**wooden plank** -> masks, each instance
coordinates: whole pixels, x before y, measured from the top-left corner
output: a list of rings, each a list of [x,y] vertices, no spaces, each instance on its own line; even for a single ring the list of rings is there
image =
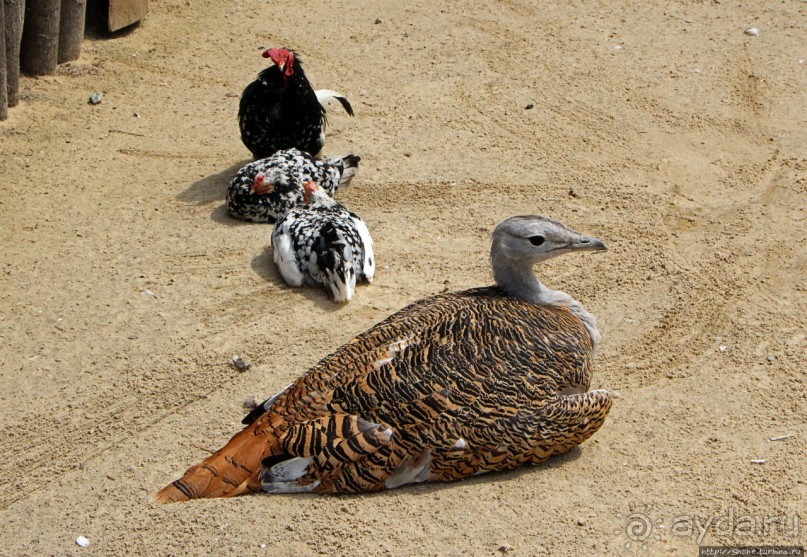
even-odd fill
[[[87,5],[85,0],[61,0],[60,26],[58,56],[58,63],[63,63],[78,59],[80,55],[80,51],[81,43],[84,37],[86,9]]]
[[[116,31],[139,21],[145,16],[148,10],[148,0],[109,0],[109,5],[108,24],[110,32]]]
[[[19,100],[20,50],[25,8],[25,0],[4,0],[5,32],[5,51],[7,72],[6,77],[7,83],[8,107],[13,107],[17,105]]]

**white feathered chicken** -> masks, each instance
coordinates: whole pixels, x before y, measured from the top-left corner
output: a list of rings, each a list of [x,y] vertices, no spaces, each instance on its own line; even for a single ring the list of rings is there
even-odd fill
[[[292,209],[279,219],[275,225],[272,236],[272,243],[274,260],[287,284],[294,287],[305,285],[321,285],[332,300],[339,303],[347,302],[352,298],[357,282],[364,280],[372,282],[375,269],[373,243],[366,224],[356,215],[332,199],[315,182],[311,181],[305,185],[304,205]]]

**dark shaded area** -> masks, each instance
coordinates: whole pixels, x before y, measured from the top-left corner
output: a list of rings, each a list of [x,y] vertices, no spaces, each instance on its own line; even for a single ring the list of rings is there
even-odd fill
[[[232,179],[238,171],[252,159],[246,159],[232,165],[225,169],[217,173],[201,179],[195,182],[186,190],[178,195],[177,198],[181,202],[198,205],[204,205],[219,200],[225,199],[227,189]]]
[[[273,247],[269,244],[273,225],[257,224],[255,226],[265,226],[267,230],[267,244],[262,253],[251,260],[251,267],[257,275],[281,288],[288,290],[289,296],[298,296],[306,298],[322,309],[328,311],[337,311],[347,307],[350,303],[342,304],[335,303],[329,299],[321,286],[312,286],[292,287],[287,285],[276,266],[273,259]],[[358,288],[356,294],[359,295]]]
[[[115,31],[109,31],[109,0],[87,0],[86,21],[86,38],[93,40],[108,40],[115,39],[127,36],[140,27],[139,21]]]

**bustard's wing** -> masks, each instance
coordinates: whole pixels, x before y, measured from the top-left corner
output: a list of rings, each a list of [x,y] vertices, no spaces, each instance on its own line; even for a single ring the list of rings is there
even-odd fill
[[[331,443],[344,445],[339,461],[307,441],[317,436],[314,429],[298,428],[289,431],[296,440],[283,443],[289,455],[309,459],[297,480],[320,491],[354,491],[380,489],[428,479],[445,479],[510,467],[567,450],[589,436],[601,425],[611,401],[594,394],[565,396],[557,394],[569,385],[588,381],[592,344],[583,324],[567,311],[540,307],[500,295],[496,289],[483,289],[440,296],[414,303],[361,335],[318,363],[310,372],[291,386],[273,410],[294,423],[308,423],[317,428],[322,416],[353,416],[390,435],[368,446],[343,442],[336,432]],[[311,390],[322,394],[320,407],[297,404]]]

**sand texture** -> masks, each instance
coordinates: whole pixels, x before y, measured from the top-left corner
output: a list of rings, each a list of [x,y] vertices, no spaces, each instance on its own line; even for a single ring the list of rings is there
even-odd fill
[[[22,102],[0,126],[0,224],[0,555],[411,555],[696,555],[698,544],[805,544],[807,486],[805,356],[807,325],[807,5],[801,1],[499,2],[274,2],[234,0],[156,0],[143,24],[112,39],[87,38],[79,61],[60,66],[56,75],[21,81]],[[492,227],[511,214],[545,213],[608,243],[607,254],[565,256],[536,269],[545,284],[576,296],[598,318],[603,338],[592,388],[610,388],[620,394],[604,427],[578,450],[537,467],[449,484],[420,485],[366,496],[256,496],[161,506],[152,501],[154,493],[239,430],[244,398],[269,396],[347,340],[411,301],[436,293],[491,283],[489,240]],[[361,155],[359,175],[338,199],[365,219],[374,237],[378,268],[374,285],[360,287],[350,305],[336,308],[319,289],[287,289],[270,258],[270,226],[233,221],[223,207],[227,183],[249,156],[237,132],[238,95],[265,65],[260,49],[286,45],[298,50],[314,87],[340,90],[352,101],[356,116],[330,110],[326,155]],[[236,353],[253,364],[241,373],[229,362]],[[86,103],[95,90],[104,93],[101,105]],[[88,549],[75,544],[79,534],[91,540]]]

